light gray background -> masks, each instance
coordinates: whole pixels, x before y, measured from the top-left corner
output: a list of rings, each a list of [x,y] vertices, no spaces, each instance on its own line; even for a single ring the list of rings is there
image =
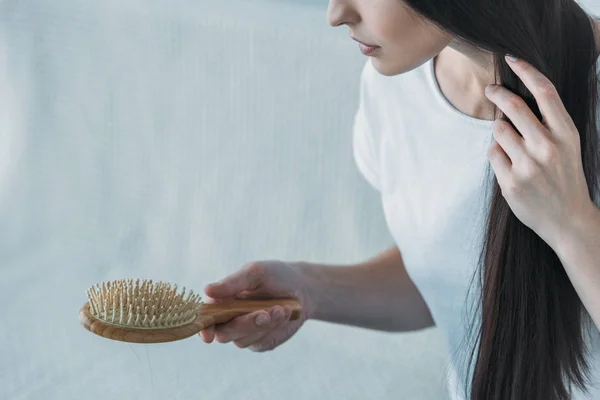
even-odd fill
[[[328,28],[325,18],[326,1],[295,2],[235,0],[102,0],[5,0],[0,3],[0,307],[0,399],[8,399],[386,399],[444,399],[444,347],[436,330],[395,335],[311,322],[293,340],[272,353],[256,354],[227,345],[206,345],[197,338],[161,345],[133,345],[101,339],[78,326],[77,314],[89,286],[103,280],[133,277],[175,282],[197,290],[252,260],[275,258],[340,264],[358,262],[392,245],[376,194],[359,175],[352,159],[351,126],[357,103],[359,73],[365,60],[343,28]]]

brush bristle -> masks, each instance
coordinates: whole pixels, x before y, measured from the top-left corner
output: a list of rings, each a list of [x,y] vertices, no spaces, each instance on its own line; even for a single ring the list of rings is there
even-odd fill
[[[106,323],[126,327],[152,329],[160,329],[176,327],[191,323],[196,317],[202,303],[199,295],[190,290],[187,296],[184,300],[185,286],[181,293],[177,294],[177,284],[172,288],[170,284],[161,281],[155,284],[150,280],[129,280],[106,281],[91,287],[86,291],[90,306],[89,310],[92,316]]]

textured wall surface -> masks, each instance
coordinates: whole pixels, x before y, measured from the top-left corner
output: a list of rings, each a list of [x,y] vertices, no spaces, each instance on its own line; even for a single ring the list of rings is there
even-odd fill
[[[172,281],[196,290],[250,261],[270,258],[338,263],[355,263],[391,245],[376,193],[362,179],[352,161],[351,126],[357,101],[359,73],[365,60],[344,30],[327,27],[325,16],[326,1],[302,7],[280,1],[90,0],[7,0],[0,3],[0,299],[3,321],[0,325],[0,399],[8,399],[344,399],[443,399],[443,348],[437,331],[395,335],[309,322],[295,339],[269,354],[256,354],[227,345],[206,345],[198,338],[162,345],[134,345],[106,340],[91,334],[78,325],[77,314],[89,286],[101,280],[135,277]]]

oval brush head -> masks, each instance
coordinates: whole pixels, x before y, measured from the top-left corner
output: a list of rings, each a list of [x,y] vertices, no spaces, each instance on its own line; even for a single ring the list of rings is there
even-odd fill
[[[295,300],[289,299],[267,300],[237,300],[224,304],[203,304],[199,295],[190,290],[186,298],[184,287],[181,293],[177,293],[177,286],[162,282],[154,283],[150,280],[129,280],[106,281],[91,287],[87,291],[88,302],[84,304],[79,313],[79,321],[89,331],[109,339],[134,343],[160,343],[184,339],[213,324],[226,322],[238,316],[259,310],[268,310],[276,305],[290,307],[292,311],[291,320],[297,319],[300,315],[301,305]]]
[[[195,294],[190,290],[185,298],[185,286],[181,293],[177,293],[177,285],[172,286],[168,283],[162,282],[154,283],[150,280],[135,280],[130,279],[106,282],[90,287],[87,291],[88,300],[80,311],[80,321],[86,328],[92,332],[111,339],[137,343],[156,343],[181,339],[191,336],[200,330],[194,323],[199,314],[199,308],[202,303],[199,295]]]

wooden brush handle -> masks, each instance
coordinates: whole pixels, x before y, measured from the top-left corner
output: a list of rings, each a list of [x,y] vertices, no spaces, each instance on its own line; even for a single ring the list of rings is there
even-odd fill
[[[291,307],[291,313],[290,320],[297,320],[300,316],[302,307],[299,302],[293,299],[273,299],[269,300],[236,300],[226,303],[221,303],[203,304],[201,307],[201,315],[207,317],[211,316],[215,324],[225,323],[239,316],[262,310],[269,312],[275,306],[287,306]]]

